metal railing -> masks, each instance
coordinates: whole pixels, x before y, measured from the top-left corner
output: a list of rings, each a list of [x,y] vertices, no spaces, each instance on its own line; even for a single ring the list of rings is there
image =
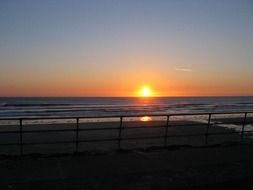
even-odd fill
[[[75,150],[72,152],[79,152],[79,143],[96,142],[116,141],[118,149],[121,149],[121,145],[122,141],[127,140],[135,140],[158,139],[164,139],[164,142],[162,146],[168,146],[167,138],[176,137],[187,137],[204,136],[206,146],[208,143],[208,137],[211,135],[221,135],[232,134],[236,133],[240,135],[242,141],[244,137],[244,133],[252,133],[253,130],[245,130],[245,126],[249,123],[247,121],[248,115],[253,113],[253,112],[217,112],[195,113],[164,114],[146,114],[124,115],[98,116],[76,117],[37,117],[29,118],[31,117],[15,118],[0,118],[0,121],[19,121],[19,130],[11,131],[13,130],[0,131],[0,135],[3,134],[19,134],[19,143],[1,143],[0,148],[3,146],[10,146],[14,145],[19,146],[19,154],[23,156],[23,150],[25,145],[62,144],[66,144],[71,143],[75,145]],[[157,126],[142,126],[130,127],[126,129],[149,128],[165,128],[164,135],[145,136],[133,137],[122,137],[122,131],[127,128],[123,125],[125,118],[139,118],[144,116],[155,117],[166,117],[166,124]],[[76,127],[68,129],[57,129],[33,130],[23,130],[24,125],[23,122],[30,120],[67,120],[70,119],[74,119]],[[210,129],[213,124],[212,121],[214,115],[241,115],[241,121],[232,122],[233,123],[234,124],[241,125],[241,131],[233,131],[229,130],[221,132],[214,132],[210,133]],[[38,142],[24,142],[23,137],[24,133],[48,133],[52,132],[75,132],[75,140],[54,141],[46,142],[48,141]],[[115,119],[118,117],[119,121],[118,127],[108,127],[100,128],[96,127],[92,128],[80,128],[80,119]],[[85,131],[94,131],[99,130],[103,131],[108,130],[118,130],[118,135],[114,138],[110,138],[88,139],[84,140],[79,138],[79,133]],[[185,134],[170,135],[168,132],[169,127],[186,126],[191,125],[200,125],[206,127],[205,133]],[[206,124],[202,122],[191,124],[171,124],[171,118],[182,116],[207,116]],[[223,122],[218,125],[225,124],[227,122]],[[226,124],[230,124],[230,121]]]

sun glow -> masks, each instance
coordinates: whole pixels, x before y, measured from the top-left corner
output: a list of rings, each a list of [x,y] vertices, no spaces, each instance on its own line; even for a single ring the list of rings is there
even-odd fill
[[[148,97],[152,96],[152,92],[150,88],[147,86],[146,86],[142,87],[142,89],[140,91],[139,96],[144,97]]]

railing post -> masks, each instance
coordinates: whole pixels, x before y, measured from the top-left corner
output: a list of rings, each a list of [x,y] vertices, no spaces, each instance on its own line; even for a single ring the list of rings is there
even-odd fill
[[[168,114],[167,118],[165,131],[165,135],[164,139],[165,137],[164,142],[164,147],[168,146],[167,145],[167,141],[168,133],[169,121],[170,117]]]
[[[22,123],[22,119],[19,119],[19,130],[20,140],[19,138],[20,142],[19,141],[20,148],[20,154],[22,157],[23,153],[23,136]]]
[[[79,118],[76,118],[76,138],[75,142],[76,144],[76,148],[75,152],[79,152],[78,151],[79,146],[78,148],[79,145]]]
[[[211,116],[213,114],[209,113],[208,121],[205,135],[205,143],[207,146],[208,142],[209,128],[210,128]]]
[[[120,124],[119,128],[118,141],[118,150],[122,149],[121,148],[121,136],[122,128],[123,116],[120,116]]]
[[[247,111],[244,115],[243,124],[242,122],[241,136],[241,140],[243,140],[244,136],[244,131],[246,123],[247,113]]]

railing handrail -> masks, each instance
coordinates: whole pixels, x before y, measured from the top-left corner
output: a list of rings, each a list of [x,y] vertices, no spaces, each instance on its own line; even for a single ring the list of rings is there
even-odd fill
[[[13,120],[19,121],[19,129],[14,132],[19,134],[19,143],[13,144],[0,144],[1,146],[8,145],[19,145],[20,149],[20,155],[23,155],[23,149],[24,145],[31,144],[57,144],[65,142],[68,143],[75,143],[75,152],[79,152],[79,143],[84,142],[91,142],[114,141],[118,141],[118,149],[121,149],[121,140],[135,140],[159,138],[164,138],[164,146],[167,147],[167,138],[171,135],[168,135],[168,129],[171,117],[182,116],[192,116],[196,115],[201,116],[209,116],[206,125],[206,130],[205,134],[200,134],[205,136],[205,144],[208,144],[208,136],[210,135],[209,130],[212,124],[211,123],[212,115],[216,115],[221,114],[221,115],[244,114],[243,118],[241,131],[236,133],[241,133],[241,139],[242,141],[245,131],[245,127],[247,123],[247,115],[253,113],[253,111],[242,111],[240,112],[219,112],[185,113],[178,113],[150,114],[146,113],[136,114],[115,115],[99,116],[87,116],[79,117],[81,116],[59,117],[22,117],[4,118],[0,118],[0,120],[9,120],[7,121]],[[76,119],[76,127],[70,131],[76,132],[74,141],[65,141],[59,142],[55,141],[49,142],[32,142],[28,143],[23,140],[23,133],[29,133],[29,131],[23,130],[23,120],[48,120],[51,119]],[[165,128],[166,128],[164,135],[157,136],[139,137],[134,137],[122,138],[122,130],[126,128],[123,125],[123,118],[136,117],[144,117],[142,116],[157,117],[167,117]],[[79,119],[97,119],[99,118],[101,119],[106,118],[119,118],[119,126],[114,129],[118,129],[118,137],[107,139],[101,139],[83,140],[79,139],[79,132],[84,131],[81,129],[79,129]],[[232,132],[219,132],[216,134],[228,134]],[[47,132],[62,131],[62,129],[57,129]],[[45,132],[42,130],[36,130],[36,132]],[[110,130],[105,128],[100,130]],[[189,135],[180,135],[183,136],[192,136],[188,134]],[[97,128],[91,129],[96,130]],[[253,129],[252,131],[249,132],[253,132]],[[68,131],[70,130],[65,130]]]
[[[187,113],[173,113],[155,114],[144,113],[138,114],[129,114],[111,115],[105,115],[97,116],[99,115],[93,116],[68,116],[46,117],[38,117],[40,116],[32,117],[8,117],[2,118],[0,116],[0,121],[3,120],[38,120],[42,119],[40,120],[46,119],[44,120],[56,119],[54,120],[63,119],[77,119],[75,118],[84,119],[95,119],[102,118],[100,119],[109,118],[118,118],[122,117],[126,118],[133,117],[141,117],[145,116],[156,117],[179,116],[183,116],[206,115],[210,115],[208,114],[215,115],[220,115],[244,114],[253,114],[253,111],[238,111],[236,112],[205,112]]]

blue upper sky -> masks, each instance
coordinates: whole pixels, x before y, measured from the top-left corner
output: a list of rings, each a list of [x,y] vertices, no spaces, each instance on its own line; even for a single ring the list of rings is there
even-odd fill
[[[253,95],[253,1],[249,0],[162,0],[92,0],[88,1],[82,0],[28,0],[1,0],[0,5],[0,96],[66,95],[130,95],[136,86],[148,83],[158,90],[163,95]]]

